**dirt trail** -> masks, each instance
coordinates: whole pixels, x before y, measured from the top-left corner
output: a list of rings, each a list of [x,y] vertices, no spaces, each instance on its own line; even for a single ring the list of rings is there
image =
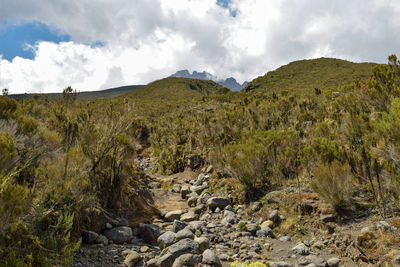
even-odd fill
[[[167,176],[159,174],[150,174],[149,176],[154,180],[160,183],[161,188],[156,188],[151,190],[154,195],[155,205],[157,209],[161,211],[161,213],[165,213],[169,211],[184,209],[188,209],[187,201],[181,198],[180,194],[171,192],[170,188],[174,185],[181,185],[185,184],[185,181],[195,180],[197,176],[197,173],[189,170],[183,172]]]

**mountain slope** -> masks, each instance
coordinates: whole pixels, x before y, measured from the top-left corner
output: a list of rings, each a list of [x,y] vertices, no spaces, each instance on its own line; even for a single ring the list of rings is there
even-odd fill
[[[317,88],[321,90],[337,88],[337,87],[348,84],[358,79],[360,80],[364,80],[372,75],[372,67],[378,65],[374,63],[355,63],[343,60],[331,58],[320,58],[316,59],[295,61],[288,64],[255,79],[248,84],[244,90],[250,91],[255,89],[260,90],[264,89],[282,91],[280,90],[313,90]]]
[[[229,92],[229,89],[223,87],[212,81],[208,80],[201,80],[185,78],[168,77],[151,83],[132,92],[129,95],[135,98],[143,100],[155,100],[159,99],[166,100],[183,100],[202,97],[202,95],[206,95],[218,93],[224,93]]]

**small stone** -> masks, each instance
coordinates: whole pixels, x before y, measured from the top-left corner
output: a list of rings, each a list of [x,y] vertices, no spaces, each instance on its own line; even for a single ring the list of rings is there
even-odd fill
[[[303,255],[304,256],[309,255],[309,248],[303,243],[301,243],[296,246],[292,248],[292,252],[295,254],[299,255]]]
[[[181,216],[184,212],[183,210],[174,210],[176,211],[171,211],[166,213],[164,217],[165,221],[169,222],[173,222],[175,220],[180,220]]]
[[[160,231],[159,226],[158,226],[154,224],[145,224],[141,223],[139,224],[138,233],[139,235],[142,239],[150,244],[154,245],[157,244],[157,239],[160,235]]]
[[[269,220],[265,221],[260,225],[261,229],[263,227],[267,227],[272,228],[274,224],[273,221]]]
[[[281,220],[278,210],[274,210],[269,214],[268,219],[274,223],[275,225],[280,223],[281,221]]]
[[[181,193],[181,197],[182,199],[186,199],[188,194],[190,193],[190,189],[189,186],[185,185],[183,186],[182,187],[180,193]]]
[[[149,251],[151,249],[147,246],[143,246],[140,248],[140,252],[143,253],[145,253]]]
[[[223,209],[227,206],[231,204],[231,202],[229,198],[219,197],[212,197],[207,200],[207,207],[212,210],[215,210],[218,206],[218,208]]]
[[[181,216],[180,220],[184,222],[189,222],[197,220],[199,217],[200,216],[192,211],[190,211],[186,213],[181,215]]]
[[[283,242],[290,242],[291,240],[290,236],[285,235],[285,236],[280,237],[279,240]]]
[[[184,254],[180,256],[175,260],[173,265],[171,266],[174,267],[196,267],[199,262],[199,259],[196,258],[198,257],[192,254]]]

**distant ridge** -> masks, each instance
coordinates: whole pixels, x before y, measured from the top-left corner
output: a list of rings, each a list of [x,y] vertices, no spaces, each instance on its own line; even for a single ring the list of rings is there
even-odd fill
[[[190,73],[187,69],[178,71],[169,77],[187,78],[205,80],[211,80],[221,85],[234,91],[239,91],[243,89],[248,83],[249,82],[245,82],[242,84],[238,83],[235,78],[231,77],[224,80],[219,79],[215,76],[205,71],[202,72],[194,71],[191,73]]]
[[[113,88],[97,91],[93,91],[79,92],[77,97],[77,101],[90,101],[102,98],[113,98],[121,96],[131,92],[139,88],[143,87],[143,85],[131,85],[127,86],[124,86]],[[56,101],[62,99],[63,93],[46,93],[42,94],[12,94],[8,96],[15,99],[32,99],[36,96],[43,100]]]

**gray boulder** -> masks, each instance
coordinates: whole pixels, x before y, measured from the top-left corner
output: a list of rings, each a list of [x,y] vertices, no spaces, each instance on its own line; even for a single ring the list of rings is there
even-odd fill
[[[192,231],[191,232],[188,228],[184,228],[186,229],[183,229],[176,233],[176,240],[178,241],[186,238],[193,239],[194,239],[195,236]]]
[[[160,235],[160,230],[158,226],[153,224],[145,224],[141,223],[140,225],[139,223],[138,233],[141,238],[145,241],[150,244],[155,245],[157,244],[157,240]]]
[[[199,262],[202,260],[198,258],[200,257],[199,256],[191,254],[186,254],[179,256],[174,262],[172,266],[173,267],[196,267]]]
[[[327,262],[327,265],[330,267],[339,267],[340,261],[340,259],[335,257],[334,258],[330,258]]]
[[[231,202],[229,198],[221,197],[212,197],[207,200],[207,207],[212,210],[216,209],[217,208],[223,209],[227,206],[231,204]]]
[[[157,266],[164,267],[168,267],[172,266],[175,260],[182,255],[187,254],[198,254],[199,252],[199,248],[197,242],[191,239],[183,239],[167,248],[162,251],[160,256],[157,261]]]
[[[158,237],[157,242],[161,250],[175,243],[176,239],[176,233],[175,233],[171,231],[167,231]]]
[[[165,221],[169,222],[173,222],[175,220],[180,220],[181,215],[185,212],[182,210],[174,210],[176,211],[171,211],[166,213],[164,217]]]
[[[222,267],[222,265],[219,258],[218,257],[212,250],[208,249],[204,251],[202,255],[202,263],[208,265],[210,265],[216,267]]]
[[[121,244],[125,243],[129,241],[133,238],[133,233],[131,227],[121,226],[120,227],[116,227],[109,230],[105,232],[105,235],[108,239],[117,244]]]
[[[292,251],[294,254],[306,256],[307,255],[309,255],[309,248],[303,243],[301,243],[292,248]]]
[[[176,233],[181,230],[188,226],[188,223],[182,221],[176,220],[175,219],[173,223],[172,230],[175,234]]]

